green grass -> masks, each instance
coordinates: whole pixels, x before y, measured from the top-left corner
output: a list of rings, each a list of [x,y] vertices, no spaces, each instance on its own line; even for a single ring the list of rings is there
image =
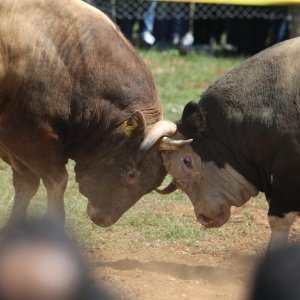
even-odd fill
[[[67,217],[67,225],[74,235],[82,241],[85,246],[92,247],[112,246],[125,247],[142,247],[146,245],[165,245],[177,243],[200,246],[202,241],[216,238],[227,239],[231,238],[238,234],[227,233],[226,230],[203,230],[194,220],[191,204],[185,195],[179,192],[163,197],[153,192],[147,195],[125,214],[114,226],[105,229],[97,227],[88,218],[86,211],[87,200],[79,193],[73,170],[74,162],[69,162],[68,169],[70,176],[67,190],[65,194]],[[215,58],[198,54],[193,54],[183,57],[174,50],[164,53],[160,53],[153,51],[141,51],[141,55],[151,70],[155,79],[160,98],[162,102],[165,119],[174,120],[179,119],[185,104],[191,100],[198,101],[201,94],[213,81],[236,65],[240,63],[242,59],[233,59]],[[11,173],[9,167],[1,162],[0,183],[1,187],[0,204],[0,212],[1,220],[0,225],[4,224],[8,216],[13,200],[13,190],[11,180]],[[45,191],[42,187],[31,203],[30,208],[30,214],[43,214],[45,210]],[[251,217],[251,213],[246,211],[242,216],[247,222]]]
[[[180,56],[176,50],[172,50],[161,54],[154,51],[142,51],[141,55],[151,70],[156,82],[160,98],[163,103],[164,117],[173,121],[179,118],[185,104],[190,100],[198,101],[202,92],[220,76],[241,62],[242,58],[217,58],[199,54],[193,53],[187,56]]]

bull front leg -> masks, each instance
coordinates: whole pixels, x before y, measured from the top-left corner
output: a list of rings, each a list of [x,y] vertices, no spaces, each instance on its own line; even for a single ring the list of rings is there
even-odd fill
[[[286,247],[288,239],[290,228],[298,214],[297,212],[291,212],[287,213],[282,216],[269,215],[269,222],[271,230],[271,236],[268,250],[271,251],[275,250],[281,247]]]
[[[47,209],[47,214],[50,218],[54,218],[58,220],[63,223],[65,222],[65,218],[64,197],[64,193],[66,189],[67,185],[68,178],[68,174],[64,166],[55,172],[51,172],[51,176],[48,175],[42,178],[44,184],[47,191],[47,200],[48,204]]]
[[[276,158],[273,163],[271,177],[271,192],[269,202],[269,210],[268,214],[271,231],[271,237],[269,245],[269,250],[273,250],[279,247],[285,247],[287,246],[289,231],[298,214],[300,207],[297,199],[300,192],[300,187],[298,174],[300,173],[300,158],[297,147],[294,147],[294,144],[285,143],[280,151],[278,151]],[[291,157],[294,159],[289,159]]]
[[[15,174],[15,183],[16,196],[12,215],[16,215],[26,210],[31,197],[35,194],[38,187],[39,180],[41,179],[46,189],[47,193],[48,206],[47,213],[50,217],[54,217],[64,222],[65,218],[64,201],[63,197],[67,185],[68,175],[65,166],[68,160],[64,154],[64,150],[59,137],[52,127],[50,123],[28,118],[24,122],[22,128],[17,127],[15,122],[6,124],[5,130],[0,132],[0,142],[5,140],[5,149],[8,150],[4,153],[0,152],[0,156],[12,165],[15,170],[20,165],[16,163],[15,158],[16,156],[23,166],[33,171],[27,171],[28,175],[19,176]],[[22,188],[27,179],[28,182],[27,187],[32,187],[25,193],[25,188]],[[10,119],[18,119],[17,114]],[[9,155],[3,155],[7,152]],[[14,134],[18,131],[18,135]]]
[[[26,219],[27,209],[30,201],[35,195],[39,187],[40,182],[40,178],[28,168],[24,167],[21,172],[15,171],[17,170],[12,169],[13,175],[13,184],[15,192],[13,206],[7,224],[10,225],[19,221],[22,221]]]

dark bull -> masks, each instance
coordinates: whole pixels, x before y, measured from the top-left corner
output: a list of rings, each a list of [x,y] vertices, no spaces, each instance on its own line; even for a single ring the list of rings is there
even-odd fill
[[[193,139],[192,144],[183,146],[179,151],[165,151],[163,155],[165,168],[175,178],[167,192],[180,188],[188,194],[193,204],[197,220],[206,227],[214,227],[221,226],[230,218],[230,206],[241,206],[260,191],[265,194],[269,204],[268,216],[272,233],[271,237],[270,248],[286,244],[290,227],[300,211],[300,203],[299,199],[300,189],[300,93],[299,85],[300,79],[300,37],[276,45],[252,57],[220,78],[204,92],[199,103],[190,102],[186,106],[178,125],[178,130],[174,138],[183,139]]]

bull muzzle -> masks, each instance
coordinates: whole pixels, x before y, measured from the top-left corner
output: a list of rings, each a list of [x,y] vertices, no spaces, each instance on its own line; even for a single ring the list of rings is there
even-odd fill
[[[117,220],[114,220],[111,216],[105,215],[103,215],[99,209],[92,206],[93,205],[88,204],[87,209],[87,213],[92,221],[97,225],[101,227],[108,227],[114,224]]]
[[[216,214],[211,213],[213,212],[206,213],[208,212],[203,212],[196,209],[195,208],[195,213],[197,221],[207,228],[219,227],[226,223],[229,220],[230,216],[230,206],[225,205],[224,204]]]

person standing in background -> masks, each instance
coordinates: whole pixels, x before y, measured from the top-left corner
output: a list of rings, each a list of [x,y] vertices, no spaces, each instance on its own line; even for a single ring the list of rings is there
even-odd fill
[[[116,0],[116,22],[127,39],[134,43],[134,38],[133,33],[134,25],[138,22],[139,24],[138,35],[140,42],[142,46],[151,46],[155,43],[155,39],[152,34],[154,19],[155,17],[156,1],[130,0],[125,1],[123,0]]]
[[[156,39],[158,49],[163,50],[178,46],[182,38],[189,32],[189,28],[190,3],[180,3],[162,2],[158,2],[157,6],[154,27],[154,35]]]
[[[274,44],[284,40],[288,37],[287,27],[287,8],[276,6],[276,8],[269,6],[233,6],[234,9],[241,12],[240,16],[228,19],[227,24],[227,43],[234,46],[237,50],[237,54],[247,55],[253,55]]]
[[[209,4],[195,4],[195,15],[196,17],[193,22],[194,48],[202,50],[209,54],[215,54],[221,47],[221,37],[225,30],[225,23],[226,21],[222,12],[227,5]]]
[[[156,0],[152,0],[146,7],[146,8],[143,13],[142,19],[140,22],[140,28],[139,33],[141,45],[139,46],[143,46],[150,47],[154,45],[156,41],[155,37],[153,36],[153,32],[155,16],[157,2]]]

